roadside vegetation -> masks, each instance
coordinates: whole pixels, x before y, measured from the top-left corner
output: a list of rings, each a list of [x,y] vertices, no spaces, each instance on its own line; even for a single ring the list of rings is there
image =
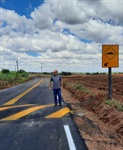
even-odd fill
[[[111,99],[113,100],[109,99],[107,100],[103,100],[105,101],[105,105],[106,104],[116,108],[117,110],[122,111],[123,111],[123,103],[115,99]],[[73,87],[74,89],[79,91],[79,92],[84,93],[91,94],[89,95],[96,96],[88,90],[85,86],[77,84],[74,84]]]
[[[117,110],[122,111],[123,111],[123,103],[118,101],[114,99],[110,100],[105,100],[105,103],[116,108]]]
[[[95,96],[95,99],[100,98],[100,100],[102,96],[102,102],[106,103],[105,104],[115,108],[115,109],[119,111],[123,111],[123,102],[116,99],[111,99],[113,100],[106,99],[106,97],[105,95],[103,100],[103,95],[96,95],[89,89],[83,84],[81,79],[79,79],[79,77],[75,79],[74,79],[75,77],[70,78],[66,77],[64,79],[64,86],[75,95],[76,95],[75,97],[81,100],[84,95],[87,97],[85,98],[89,98],[89,96],[93,96],[91,98],[93,99]]]
[[[105,103],[111,106],[116,108],[117,110],[122,111],[123,111],[123,103],[118,101],[119,100],[113,99],[111,100],[105,100]],[[74,84],[73,87],[75,90],[79,90],[81,93],[85,93],[95,96],[95,95],[88,90],[85,86],[77,84]]]
[[[89,93],[90,95],[90,91],[86,88],[84,88],[86,87],[78,84],[74,84],[73,87],[74,89],[78,90],[83,93]]]
[[[7,70],[9,69],[2,69],[2,71],[0,73],[0,89],[11,86],[11,85],[15,85],[19,83],[22,83],[28,80],[29,80],[29,74],[23,70],[19,70],[18,72],[12,71]]]

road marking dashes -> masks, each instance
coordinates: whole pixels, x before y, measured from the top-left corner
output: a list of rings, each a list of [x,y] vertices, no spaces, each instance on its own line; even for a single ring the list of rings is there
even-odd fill
[[[66,108],[64,108],[58,111],[47,116],[44,118],[60,118],[64,116],[65,115],[70,112],[70,110],[67,106]]]
[[[5,121],[16,120],[25,116],[40,109],[47,107],[48,106],[45,105],[41,106],[37,106],[30,108],[27,109],[22,111],[15,114],[2,119],[0,121]]]
[[[22,97],[28,93],[37,86],[44,80],[42,78],[41,80],[30,88],[28,89],[27,90],[16,97],[5,103],[2,105],[12,105],[16,102]]]
[[[32,108],[27,108],[24,110],[9,116],[1,119],[0,121],[7,121],[16,120],[28,115],[38,110],[48,107],[55,105],[53,104],[44,105],[38,106],[34,106],[38,104],[26,104],[13,106],[11,106],[15,103],[21,98],[37,86],[44,80],[42,78],[41,80],[30,88],[28,89],[27,90],[16,97],[3,104],[0,108],[0,111],[3,111],[15,108],[26,107],[30,106]],[[63,108],[62,109],[55,112],[45,117],[46,118],[60,118],[69,113],[70,113],[70,109],[67,107]]]
[[[25,104],[23,105],[12,106],[2,107],[0,108],[0,112],[1,111],[13,108],[19,108],[20,107],[33,106],[37,104]]]
[[[22,105],[7,107],[1,107],[0,110],[1,111],[13,108],[23,107],[24,106],[31,106],[31,108],[29,108],[25,110],[19,112],[4,118],[0,120],[1,121],[10,121],[19,119],[32,113],[38,110],[48,107],[54,106],[54,104],[43,105],[39,106],[34,106],[32,107],[32,105],[37,105],[35,104],[24,104],[26,105]],[[62,109],[55,112],[45,117],[45,118],[49,119],[47,118],[60,118],[64,116],[69,113],[70,113],[70,109],[67,107],[63,108]]]

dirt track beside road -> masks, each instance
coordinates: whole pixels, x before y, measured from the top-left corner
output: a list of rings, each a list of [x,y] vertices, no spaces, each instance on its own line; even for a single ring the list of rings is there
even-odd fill
[[[66,102],[73,112],[73,118],[78,127],[79,130],[81,134],[84,138],[89,150],[121,150],[123,147],[123,111],[119,111],[113,106],[107,105],[104,101],[106,98],[108,94],[107,90],[108,82],[107,75],[84,75],[80,76],[75,76],[67,77],[63,78],[64,82],[64,86],[66,90],[63,90],[63,96],[66,101]],[[123,75],[113,75],[112,79],[113,87],[113,98],[123,103]],[[84,86],[91,92],[89,93],[85,93],[81,92],[73,87],[73,85],[79,85]]]

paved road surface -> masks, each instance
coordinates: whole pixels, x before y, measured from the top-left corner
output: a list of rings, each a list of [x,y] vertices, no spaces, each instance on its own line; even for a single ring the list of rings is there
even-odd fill
[[[0,90],[0,150],[87,150],[85,145],[70,115],[70,111],[64,102],[62,107],[58,106],[54,107],[53,101],[54,103],[52,90],[48,90],[48,85],[49,79],[42,79],[36,78],[38,79],[33,80],[21,85],[4,90]]]

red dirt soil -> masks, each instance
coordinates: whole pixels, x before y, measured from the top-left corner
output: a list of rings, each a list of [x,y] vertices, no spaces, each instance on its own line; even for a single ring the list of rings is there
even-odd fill
[[[65,90],[64,88],[63,92],[63,96],[66,102],[73,112],[73,118],[81,134],[84,139],[87,146],[89,150],[119,150],[123,149],[123,111],[121,111],[117,110],[114,106],[112,106],[105,104],[104,99],[107,99],[108,93],[108,76],[106,75],[84,75],[80,76],[75,76],[65,77],[63,78]],[[115,99],[123,103],[123,75],[121,74],[119,75],[113,75],[112,77],[113,95],[113,99]],[[91,92],[89,93],[85,93],[81,92],[78,90],[73,88],[73,85],[77,85],[75,84],[84,86]]]

